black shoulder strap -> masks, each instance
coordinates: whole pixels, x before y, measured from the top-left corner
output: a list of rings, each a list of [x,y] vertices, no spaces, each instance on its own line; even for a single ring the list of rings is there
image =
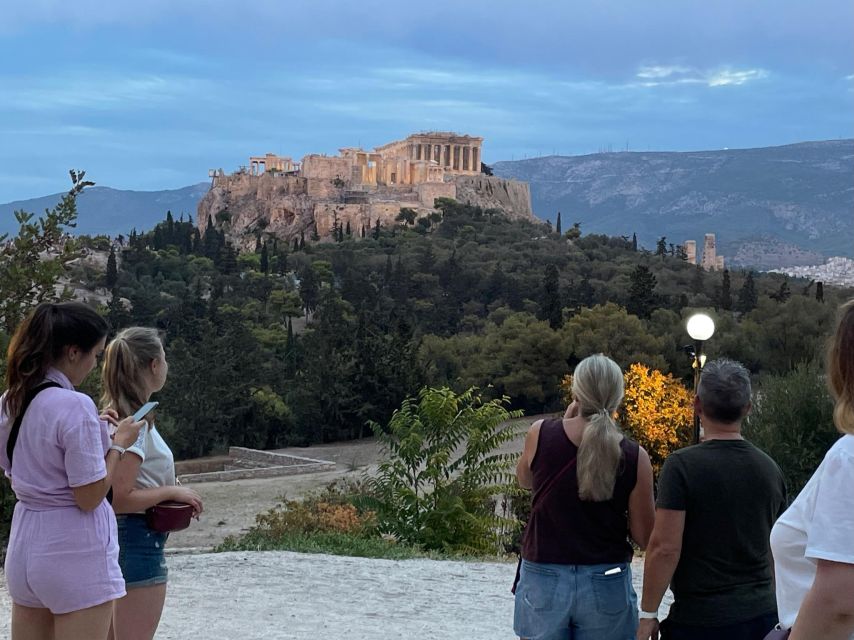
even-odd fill
[[[52,381],[45,381],[30,391],[26,394],[20,411],[12,427],[7,444],[6,451],[10,466],[12,462],[14,448],[16,443],[24,415],[31,403],[38,393],[48,388],[55,387],[61,387],[61,385]]]

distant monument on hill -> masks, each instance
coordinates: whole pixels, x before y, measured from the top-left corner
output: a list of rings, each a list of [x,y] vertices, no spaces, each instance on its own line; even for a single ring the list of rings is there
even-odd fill
[[[487,209],[499,209],[510,217],[533,219],[528,183],[490,176],[483,172],[482,157],[483,138],[449,132],[424,132],[380,146],[370,151],[354,147],[341,148],[338,155],[308,154],[300,161],[270,153],[249,158],[249,164],[229,175],[220,169],[210,170],[211,189],[198,205],[197,222],[203,233],[209,221],[228,235],[231,241],[244,248],[254,247],[259,233],[289,240],[315,230],[321,238],[330,235],[336,227],[350,227],[356,237],[378,225],[393,225],[402,208],[414,210],[416,219],[433,213],[436,198],[448,198]]]
[[[725,266],[724,257],[716,254],[716,238],[714,233],[707,233],[704,237],[704,242],[702,258],[700,263],[704,270],[709,271],[719,271],[724,270]],[[697,248],[696,241],[689,240],[684,243],[683,248],[688,262],[692,264],[698,264],[697,255]]]

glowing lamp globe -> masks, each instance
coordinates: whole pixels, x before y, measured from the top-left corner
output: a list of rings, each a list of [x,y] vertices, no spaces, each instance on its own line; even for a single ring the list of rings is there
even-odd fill
[[[687,326],[687,332],[692,339],[698,341],[705,341],[711,338],[714,333],[715,328],[714,321],[708,315],[700,313],[692,316],[688,319]]]

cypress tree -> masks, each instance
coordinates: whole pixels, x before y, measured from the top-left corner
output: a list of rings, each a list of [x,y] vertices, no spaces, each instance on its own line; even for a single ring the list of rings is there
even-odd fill
[[[561,235],[562,231],[561,218],[561,213],[562,212],[558,211],[557,216],[555,230],[558,235]]]
[[[260,269],[262,273],[267,274],[269,273],[269,260],[268,247],[266,241],[261,248],[260,265]]]
[[[758,297],[752,270],[747,275],[738,296],[737,306],[737,310],[743,313],[747,313],[755,309],[758,303]]]
[[[118,277],[116,255],[113,247],[111,246],[109,255],[108,257],[106,273],[106,282],[107,288],[113,290],[117,282]]]

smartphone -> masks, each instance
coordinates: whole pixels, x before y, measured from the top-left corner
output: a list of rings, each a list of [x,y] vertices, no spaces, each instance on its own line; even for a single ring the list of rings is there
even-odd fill
[[[152,401],[143,405],[138,411],[133,414],[133,420],[137,422],[141,420],[149,413],[160,404],[156,401]]]

